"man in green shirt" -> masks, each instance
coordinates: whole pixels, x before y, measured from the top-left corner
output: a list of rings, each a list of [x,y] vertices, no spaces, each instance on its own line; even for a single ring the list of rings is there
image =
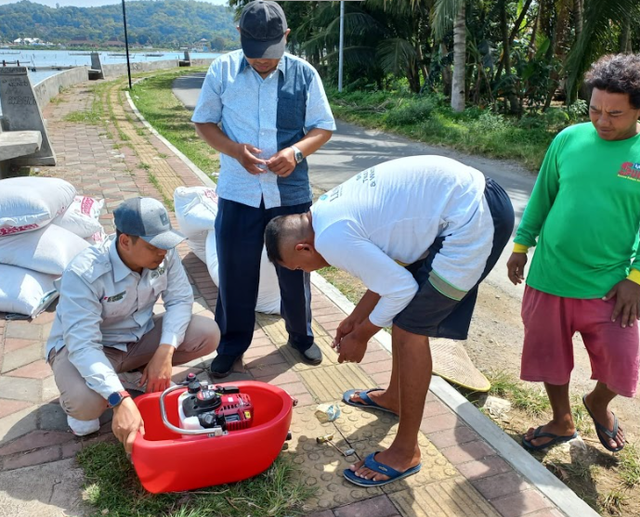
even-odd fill
[[[528,248],[536,245],[521,306],[525,330],[521,374],[522,380],[544,382],[553,412],[553,419],[545,425],[530,429],[523,437],[523,445],[530,450],[540,450],[577,437],[570,406],[569,383],[573,362],[572,335],[580,332],[591,360],[594,389],[583,397],[583,402],[594,422],[599,440],[610,451],[617,452],[625,446],[624,433],[615,416],[607,407],[617,395],[633,397],[637,389],[640,351],[637,321],[640,316],[640,265],[635,261],[640,220],[640,55],[608,55],[593,64],[585,79],[592,91],[589,109],[591,123],[573,125],[559,133],[549,148],[515,238],[514,250],[507,264],[509,278],[515,285],[523,282]]]

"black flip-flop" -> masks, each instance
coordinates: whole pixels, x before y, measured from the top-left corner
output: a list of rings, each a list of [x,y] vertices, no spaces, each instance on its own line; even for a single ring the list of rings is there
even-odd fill
[[[611,447],[607,440],[603,438],[602,433],[603,433],[609,438],[615,441],[619,428],[619,424],[616,415],[612,412],[614,420],[613,429],[610,431],[603,425],[596,420],[586,402],[586,394],[582,397],[583,404],[594,423],[596,428],[596,433],[601,444],[608,450],[612,452],[619,452],[624,448],[624,444],[618,447]]]
[[[528,440],[523,436],[522,439],[522,443],[525,448],[531,451],[541,451],[558,444],[567,442],[578,437],[578,433],[576,432],[569,436],[564,436],[542,431],[543,426],[541,425],[534,430],[534,434],[532,440]],[[543,444],[537,445],[533,445],[531,441],[540,438],[551,438],[551,440]]]

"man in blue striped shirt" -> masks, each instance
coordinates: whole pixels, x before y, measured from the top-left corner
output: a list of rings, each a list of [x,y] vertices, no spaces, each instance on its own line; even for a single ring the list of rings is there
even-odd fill
[[[192,120],[200,137],[222,154],[218,185],[219,209],[215,225],[217,251],[219,262],[219,288],[216,316],[222,335],[217,357],[211,362],[211,374],[220,379],[229,374],[235,361],[249,348],[253,334],[264,228],[274,216],[303,213],[309,209],[312,199],[306,158],[329,140],[335,124],[319,75],[313,67],[304,61],[284,52],[289,29],[282,8],[275,2],[258,0],[247,4],[240,17],[239,27],[242,49],[222,56],[213,62],[206,76]],[[311,331],[310,290],[309,273],[292,271],[276,266],[282,297],[281,311],[289,336],[289,345],[300,352],[302,361],[318,365],[323,358]]]

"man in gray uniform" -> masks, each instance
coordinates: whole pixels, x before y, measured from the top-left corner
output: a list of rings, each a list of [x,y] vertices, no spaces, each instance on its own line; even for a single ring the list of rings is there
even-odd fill
[[[181,364],[213,352],[219,341],[219,329],[213,320],[199,316],[192,316],[193,293],[179,256],[174,248],[185,238],[172,229],[166,209],[159,201],[149,198],[133,198],[122,203],[113,213],[117,233],[100,246],[90,247],[78,255],[64,271],[59,285],[60,297],[57,313],[47,345],[47,356],[60,392],[60,403],[67,416],[67,421],[74,434],[81,436],[99,431],[99,416],[109,407],[113,408],[112,430],[129,453],[138,430],[145,431],[142,418],[118,374],[142,369],[136,388],[151,392],[165,390],[171,383],[172,365]],[[155,317],[152,310],[161,296],[166,313]]]

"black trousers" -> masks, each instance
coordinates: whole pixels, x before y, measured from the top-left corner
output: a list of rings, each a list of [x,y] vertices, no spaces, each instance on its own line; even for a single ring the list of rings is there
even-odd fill
[[[258,293],[260,261],[264,242],[264,230],[269,221],[279,215],[303,213],[309,210],[310,203],[265,209],[263,204],[258,208],[219,198],[215,225],[219,275],[219,289],[215,317],[221,332],[221,339],[217,354],[239,356],[245,352],[251,344],[255,323],[255,311]],[[312,346],[314,338],[311,328],[311,306],[310,275],[302,271],[294,271],[275,265],[281,293],[281,311],[291,343],[302,352]]]

